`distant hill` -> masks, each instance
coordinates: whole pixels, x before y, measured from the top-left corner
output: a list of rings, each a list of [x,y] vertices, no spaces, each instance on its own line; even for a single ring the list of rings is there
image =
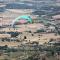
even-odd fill
[[[14,3],[10,3],[8,4],[7,4],[5,8],[8,9],[33,9],[35,7],[31,6],[27,5],[28,4],[22,4]]]

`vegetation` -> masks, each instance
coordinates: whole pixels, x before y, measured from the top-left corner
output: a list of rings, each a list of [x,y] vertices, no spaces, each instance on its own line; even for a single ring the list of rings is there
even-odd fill
[[[12,59],[19,60],[36,60],[43,59],[43,57],[44,56],[46,60],[46,58],[50,59],[51,56],[54,56],[54,54],[60,51],[60,48],[58,44],[58,46],[54,45],[55,46],[50,46],[46,45],[48,46],[42,45],[44,46],[34,45],[30,46],[26,45],[28,46],[24,46],[24,49],[23,46],[16,49],[14,48],[9,48],[6,46],[3,47],[6,49],[1,49],[0,47],[0,51],[2,51],[2,53],[0,53],[0,57],[3,56],[3,60],[14,60]],[[1,57],[0,60],[2,60]],[[21,49],[22,47],[22,51]],[[43,54],[43,56],[41,55]],[[4,56],[5,54],[5,58]]]

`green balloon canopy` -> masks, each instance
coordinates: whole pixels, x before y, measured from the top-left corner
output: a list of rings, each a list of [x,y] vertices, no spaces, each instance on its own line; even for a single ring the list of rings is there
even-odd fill
[[[31,17],[26,15],[24,15],[17,17],[12,23],[12,25],[16,25],[14,24],[18,22],[19,23],[24,23],[22,24],[27,23],[32,23],[32,18]]]

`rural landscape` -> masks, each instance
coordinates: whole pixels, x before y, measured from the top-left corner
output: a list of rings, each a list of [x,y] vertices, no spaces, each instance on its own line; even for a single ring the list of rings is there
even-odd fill
[[[60,0],[0,0],[0,60],[60,60]]]

